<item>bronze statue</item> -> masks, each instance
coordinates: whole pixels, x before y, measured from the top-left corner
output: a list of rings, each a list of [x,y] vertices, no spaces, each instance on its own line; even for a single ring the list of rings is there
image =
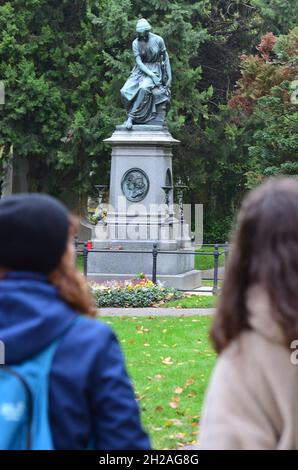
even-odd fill
[[[136,30],[138,37],[132,42],[132,50],[136,60],[136,64],[129,77],[121,90],[121,96],[128,113],[128,117],[125,125],[127,129],[132,129],[133,124],[157,124],[162,125],[164,122],[166,109],[170,101],[171,94],[170,89],[172,81],[172,76],[169,58],[163,38],[151,32],[151,27],[148,21],[144,19],[140,19],[137,23]]]

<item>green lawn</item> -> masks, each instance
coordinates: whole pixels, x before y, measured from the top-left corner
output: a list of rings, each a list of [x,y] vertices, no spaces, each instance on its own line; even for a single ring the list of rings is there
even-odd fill
[[[208,255],[196,255],[195,258],[195,269],[202,270],[212,269],[214,266],[214,258],[213,254],[214,248],[213,246],[204,246],[203,244],[202,248],[196,250],[196,251],[201,252],[209,252],[212,254]],[[224,266],[224,254],[219,255],[219,266]],[[224,251],[224,247],[219,247],[219,251],[220,253]]]
[[[215,361],[215,357],[208,339],[208,332],[211,321],[211,317],[146,317],[140,318],[132,317],[104,318],[103,320],[111,325],[117,333],[125,353],[128,370],[133,380],[142,411],[142,418],[144,425],[151,437],[154,448],[161,449],[175,449],[195,441],[203,398],[213,365]]]
[[[192,296],[184,297],[184,298],[167,302],[167,303],[161,305],[161,307],[174,308],[172,307],[185,308],[211,308],[216,306],[217,298],[218,297],[212,296],[194,295]]]
[[[77,268],[82,274],[84,270],[84,260],[83,255],[79,254],[78,256],[77,254],[76,263]]]
[[[210,279],[202,279],[202,285],[203,287],[210,286],[208,287],[213,286],[213,281],[212,279],[208,280]],[[221,287],[222,287],[222,280],[218,280],[218,286]]]

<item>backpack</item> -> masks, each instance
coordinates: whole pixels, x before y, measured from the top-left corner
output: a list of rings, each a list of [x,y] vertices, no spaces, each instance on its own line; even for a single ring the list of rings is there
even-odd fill
[[[53,358],[61,338],[53,342],[45,349],[33,357],[19,364],[10,366],[0,365],[0,450],[54,450],[53,443],[49,420],[49,379]]]

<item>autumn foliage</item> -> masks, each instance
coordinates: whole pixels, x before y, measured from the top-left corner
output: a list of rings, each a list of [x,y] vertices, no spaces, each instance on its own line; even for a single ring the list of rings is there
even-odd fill
[[[241,78],[238,80],[235,93],[228,103],[229,107],[234,111],[234,122],[239,125],[243,124],[244,118],[253,112],[258,101],[262,97],[276,94],[276,87],[287,81],[293,81],[298,75],[297,53],[298,49],[298,28],[294,28],[288,35],[276,37],[271,31],[263,36],[260,43],[257,47],[258,54],[252,55],[241,55]],[[285,103],[290,101],[289,93],[282,92],[281,97]]]

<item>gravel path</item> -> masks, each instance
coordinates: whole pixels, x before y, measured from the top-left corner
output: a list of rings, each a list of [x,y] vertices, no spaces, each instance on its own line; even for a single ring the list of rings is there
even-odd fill
[[[149,308],[102,308],[98,310],[99,316],[109,316],[113,317],[130,316],[136,317],[149,316],[188,316],[193,316],[214,315],[215,309],[213,308]]]

